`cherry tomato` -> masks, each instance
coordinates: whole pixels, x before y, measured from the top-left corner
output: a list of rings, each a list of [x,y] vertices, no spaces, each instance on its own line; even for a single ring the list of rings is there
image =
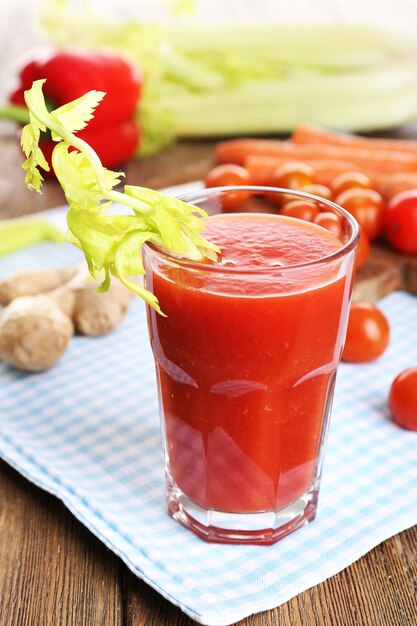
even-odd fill
[[[205,179],[205,187],[221,187],[247,185],[251,185],[251,180],[249,172],[244,168],[238,165],[232,164],[223,164],[215,167],[209,172]],[[224,209],[228,210],[232,210],[239,207],[242,203],[250,197],[250,191],[235,191],[222,195],[221,202]]]
[[[392,198],[388,204],[386,209],[384,223],[386,236],[393,247],[402,252],[408,254],[417,254],[417,189],[400,193]]]
[[[395,423],[402,427],[410,430],[417,431],[417,367],[412,367],[401,372],[394,380],[391,386],[388,398],[388,406]]]
[[[271,184],[276,187],[295,189],[300,189],[300,188],[313,183],[314,171],[312,167],[302,162],[289,162],[277,168],[272,177]]]
[[[327,200],[332,200],[333,195],[331,190],[327,187],[323,185],[317,184],[311,184],[302,186],[301,191],[323,198]]]
[[[301,199],[297,200],[292,200],[288,202],[283,206],[281,210],[281,214],[311,222],[316,216],[319,212],[318,207],[314,203],[304,200]]]
[[[352,188],[344,191],[336,197],[335,202],[344,208],[355,217],[360,226],[366,233],[371,241],[380,235],[383,229],[385,205],[382,196],[374,190],[370,189],[360,189]]]
[[[343,361],[359,363],[373,361],[383,354],[389,343],[389,325],[387,320],[383,313],[373,304],[362,302],[352,304],[349,317],[345,347],[342,356]]]
[[[356,188],[371,189],[372,187],[372,183],[370,178],[362,172],[357,172],[353,171],[351,172],[345,172],[338,175],[334,178],[330,186],[334,196],[336,196],[348,189]]]
[[[325,211],[317,214],[313,220],[313,222],[321,226],[333,234],[336,238],[341,239],[342,233],[342,228],[340,220],[338,216],[334,214],[329,211]]]
[[[369,239],[365,232],[361,230],[360,236],[357,254],[355,265],[356,270],[360,269],[365,266],[365,265],[370,253],[370,244]]]

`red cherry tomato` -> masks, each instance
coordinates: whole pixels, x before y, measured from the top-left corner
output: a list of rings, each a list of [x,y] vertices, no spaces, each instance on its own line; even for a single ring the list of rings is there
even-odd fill
[[[359,363],[373,361],[383,354],[389,343],[389,325],[387,320],[383,313],[373,304],[362,302],[352,304],[349,317],[345,347],[342,356],[343,361]]]
[[[338,175],[332,180],[330,187],[335,197],[347,189],[357,188],[372,189],[372,183],[369,177],[361,172],[357,172],[353,171],[351,172],[345,172]]]
[[[251,185],[251,180],[249,172],[244,168],[238,165],[232,164],[223,164],[215,167],[209,172],[205,179],[205,185],[207,188],[212,187],[222,187],[246,185]],[[221,202],[224,209],[229,210],[233,210],[237,208],[250,197],[250,191],[235,191],[222,195]]]
[[[356,270],[360,269],[365,266],[365,265],[370,253],[370,244],[369,239],[364,231],[361,231],[360,236],[357,254],[355,265]]]
[[[336,238],[341,239],[342,233],[342,229],[341,222],[338,216],[334,214],[329,211],[325,211],[317,214],[313,221],[316,224],[321,226],[326,229],[333,234]]]
[[[371,241],[380,235],[383,229],[385,205],[382,196],[374,190],[370,189],[360,189],[352,188],[344,191],[336,197],[335,202],[344,208],[355,217],[360,226],[366,233]]]
[[[310,184],[302,187],[300,190],[307,193],[323,198],[327,200],[332,200],[333,194],[329,187],[323,185],[317,184]]]
[[[388,240],[393,247],[402,252],[408,254],[417,254],[417,189],[400,193],[392,198],[389,202],[386,209],[384,220],[385,232]]]
[[[302,162],[289,162],[277,168],[272,177],[271,184],[276,187],[295,189],[299,189],[305,186],[313,183],[314,171],[312,167]]]
[[[406,429],[417,431],[417,367],[412,367],[401,372],[394,380],[391,386],[388,399],[388,406],[393,418],[394,422],[400,426]]]
[[[281,210],[281,214],[311,222],[316,216],[319,212],[318,207],[312,202],[301,200],[293,200],[288,202],[283,206]]]

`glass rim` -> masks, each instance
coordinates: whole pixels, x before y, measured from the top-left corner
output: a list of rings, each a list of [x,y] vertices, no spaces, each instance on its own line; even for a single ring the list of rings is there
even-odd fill
[[[157,244],[148,242],[143,246],[150,249],[154,253],[173,263],[192,269],[206,272],[221,273],[232,273],[237,275],[275,273],[282,274],[291,270],[303,269],[328,264],[346,255],[353,250],[359,241],[360,229],[358,222],[348,211],[339,205],[327,199],[302,191],[285,188],[249,185],[205,188],[174,197],[177,199],[197,207],[196,202],[233,191],[250,191],[262,193],[272,193],[297,196],[326,206],[342,215],[350,225],[352,231],[348,241],[335,251],[320,258],[305,262],[276,267],[264,266],[266,267],[247,268],[213,265],[209,265],[204,261],[188,259],[168,251]],[[220,218],[229,216],[264,215],[274,218],[280,218],[279,214],[256,212],[231,212],[214,214],[213,217]],[[200,233],[204,236],[204,230]]]

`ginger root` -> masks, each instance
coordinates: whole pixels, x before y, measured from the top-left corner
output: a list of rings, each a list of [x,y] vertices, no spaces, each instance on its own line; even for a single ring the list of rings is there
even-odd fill
[[[24,296],[16,299],[5,309],[0,317],[0,359],[9,364],[24,370],[34,372],[48,369],[58,361],[64,353],[73,334],[73,325],[71,319],[61,311],[55,303],[49,297],[41,295],[37,296]]]
[[[52,270],[46,269],[33,269],[16,273],[8,277],[0,283],[0,306],[6,306],[13,300],[20,296],[26,296],[39,294],[47,292],[57,288],[62,285],[73,277],[77,271],[77,267],[71,267]]]
[[[72,319],[78,333],[90,336],[97,336],[106,334],[116,328],[122,320],[126,312],[133,293],[126,288],[123,284],[116,280],[112,280],[111,286],[107,292],[99,294],[91,289],[76,289]]]
[[[97,336],[109,333],[119,325],[126,312],[133,293],[118,281],[113,281],[108,292],[101,294],[94,291],[97,283],[86,282],[87,270],[84,265],[58,270],[32,270],[16,274],[0,283],[0,292],[3,302],[11,301],[0,314],[0,360],[26,371],[38,371],[46,369],[55,364],[65,352],[74,330],[81,334],[92,336]],[[47,288],[44,293],[40,291],[45,285]]]

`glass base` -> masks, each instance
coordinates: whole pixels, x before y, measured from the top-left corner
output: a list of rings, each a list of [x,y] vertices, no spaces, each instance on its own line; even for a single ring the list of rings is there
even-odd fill
[[[314,520],[316,515],[318,495],[318,487],[312,488],[291,504],[278,510],[255,513],[230,513],[202,508],[186,496],[176,485],[168,484],[167,490],[168,504],[168,512],[173,518],[208,542],[215,543],[269,545],[274,543]]]

